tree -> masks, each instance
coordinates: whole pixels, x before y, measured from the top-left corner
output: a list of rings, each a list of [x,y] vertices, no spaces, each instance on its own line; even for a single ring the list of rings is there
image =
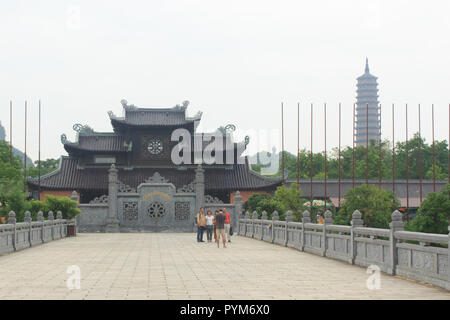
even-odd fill
[[[448,226],[450,223],[450,184],[447,184],[446,187],[437,193],[429,193],[426,199],[422,203],[415,218],[408,223],[406,229],[411,231],[431,233],[448,234]]]
[[[408,142],[408,175],[410,179],[418,179],[422,172],[422,177],[430,179],[433,178],[433,145],[428,143],[416,133]],[[369,179],[378,179],[379,175],[379,164],[381,164],[381,174],[383,179],[390,179],[392,176],[392,144],[388,140],[378,143],[373,140],[369,142],[368,151],[368,175]],[[344,180],[352,178],[353,158],[353,152],[355,155],[355,179],[365,179],[366,175],[366,156],[367,150],[365,145],[353,148],[348,146],[341,149],[341,176]],[[435,141],[436,179],[446,179],[448,176],[448,141]],[[395,179],[404,179],[406,175],[406,142],[398,142],[395,147],[394,153],[395,161]],[[313,153],[312,160],[312,175],[314,179],[322,179],[325,177],[324,168],[324,152]],[[327,178],[338,179],[338,149],[334,148],[331,152],[329,151],[327,155]],[[311,173],[310,158],[310,151],[304,149],[299,151],[300,173],[300,177],[304,179],[309,178]],[[286,171],[289,173],[287,179],[296,179],[297,173],[297,155],[284,151],[285,163]],[[281,177],[281,151],[278,155],[280,160],[278,172],[272,176],[276,177]],[[252,169],[259,173],[263,166],[259,162],[256,165],[252,165]]]
[[[302,217],[302,214],[304,210],[304,206],[303,206],[306,200],[302,198],[301,199],[302,191],[299,187],[297,190],[297,183],[292,183],[288,189],[284,186],[280,186],[276,189],[274,199],[283,205],[286,211],[290,210],[292,213],[294,221],[300,221]]]
[[[266,211],[269,220],[272,219],[273,212],[276,211],[278,212],[280,220],[283,220],[285,215],[286,209],[286,207],[281,203],[275,199],[271,198],[267,199],[263,199],[263,200],[259,202],[258,206],[256,210],[260,219],[263,211]]]
[[[73,200],[68,197],[60,197],[49,195],[47,195],[45,199],[47,206],[48,210],[52,211],[56,214],[58,211],[62,211],[63,219],[73,219],[76,215],[81,213],[81,210],[77,208],[78,202]]]
[[[263,200],[267,199],[271,199],[271,197],[269,194],[265,193],[255,193],[257,194],[252,194],[248,199],[246,203],[246,210],[248,210],[250,212],[256,211],[258,207],[260,202]]]
[[[336,215],[335,222],[337,224],[349,225],[352,217],[352,213],[356,210],[360,211],[364,221],[364,225],[368,227],[381,228],[389,228],[389,223],[391,220],[391,215],[400,205],[400,203],[393,193],[384,189],[380,189],[373,185],[363,185],[349,190],[345,196],[344,201],[341,208]]]

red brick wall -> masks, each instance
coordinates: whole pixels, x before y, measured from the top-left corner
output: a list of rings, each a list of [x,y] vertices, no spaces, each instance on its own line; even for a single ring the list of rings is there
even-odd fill
[[[240,194],[244,203],[247,202],[248,199],[251,195],[256,194],[270,194],[269,192],[265,191],[240,191]],[[233,204],[234,204],[234,199],[236,192],[232,192],[230,195],[230,203]]]
[[[59,191],[45,190],[47,191],[42,191],[40,195],[40,200],[43,201],[45,200],[46,195],[60,196],[59,197],[65,196],[70,198],[72,195],[73,191],[57,190]],[[79,193],[77,193],[78,197],[80,200]]]

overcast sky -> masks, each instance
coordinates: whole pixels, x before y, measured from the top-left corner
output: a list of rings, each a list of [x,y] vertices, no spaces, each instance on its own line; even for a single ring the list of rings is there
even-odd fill
[[[352,105],[355,101],[356,78],[364,72],[365,57],[369,58],[371,73],[379,77],[380,101],[383,106],[382,139],[391,138],[391,103],[397,104],[397,120],[396,139],[405,140],[404,105],[409,104],[409,134],[417,131],[417,104],[422,103],[423,135],[431,141],[431,103],[435,104],[436,139],[448,139],[448,106],[450,99],[450,0],[416,1],[394,0],[286,1],[238,0],[216,1],[210,0],[168,1],[1,1],[0,6],[0,119],[9,134],[9,100],[14,102],[14,145],[21,150],[24,144],[24,101],[29,100],[29,116],[28,150],[31,157],[37,160],[37,131],[38,99],[43,103],[43,135],[42,158],[55,158],[65,153],[59,137],[64,132],[71,141],[76,140],[72,125],[76,123],[86,124],[98,131],[112,131],[107,111],[112,110],[117,116],[122,114],[121,99],[142,107],[170,107],[189,99],[188,115],[203,111],[203,120],[200,129],[208,131],[232,122],[241,130],[267,130],[280,128],[280,102],[285,102],[286,148],[293,153],[297,148],[296,132],[297,102],[301,101],[301,146],[309,149],[309,103],[315,103],[315,152],[323,149],[323,103],[328,102],[328,147],[338,146],[337,105],[342,102],[343,118],[342,143],[350,146],[352,130]],[[251,137],[255,149],[269,149],[263,145],[256,145],[258,139]]]

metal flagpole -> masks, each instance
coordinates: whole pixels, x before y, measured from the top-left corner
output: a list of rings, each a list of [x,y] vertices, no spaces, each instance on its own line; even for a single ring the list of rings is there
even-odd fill
[[[311,128],[310,145],[310,211],[312,214],[313,198],[312,188],[313,176],[313,105],[311,102],[311,114],[310,112],[311,123],[310,130]]]
[[[325,102],[324,107],[324,209],[326,210],[327,189],[327,132],[326,125],[327,127],[326,120],[326,112],[327,106]]]
[[[418,112],[419,132],[419,158],[419,188],[420,204],[422,203],[423,197],[423,173],[422,154],[422,148],[421,129],[421,116],[420,103],[418,106]]]
[[[408,104],[406,104],[405,111],[406,134],[406,197],[407,201],[406,208],[406,214],[408,221],[409,219],[409,167],[408,140]]]
[[[285,169],[284,149],[284,122],[283,105],[283,101],[281,104],[281,116],[282,134],[282,173],[281,171],[282,177],[282,185],[285,185],[284,173]]]
[[[368,163],[369,165],[368,158],[369,140],[368,135],[369,137],[368,130],[369,129],[368,122],[369,124],[368,117],[369,117],[368,112],[368,104],[366,104],[366,185],[368,185]]]
[[[39,136],[38,149],[38,200],[40,200],[41,188],[41,100],[39,100],[39,133],[38,138]]]
[[[340,209],[341,205],[341,103],[339,103],[339,123],[338,128],[339,132],[338,137],[339,135],[338,157],[338,206]]]
[[[394,194],[395,192],[395,123],[394,118],[395,120],[394,109],[394,104],[392,104],[392,190]]]
[[[297,191],[300,187],[300,154],[299,139],[300,135],[299,133],[299,129],[300,107],[300,103],[298,103],[297,106],[298,111],[297,120]]]
[[[433,192],[436,192],[436,169],[435,171],[436,163],[435,147],[435,143],[434,128],[435,130],[434,123],[434,104],[432,104],[432,144],[433,162]]]
[[[380,190],[382,186],[382,172],[381,168],[382,164],[382,148],[381,129],[381,115],[382,117],[381,109],[382,105],[380,104],[379,108],[380,112],[379,115],[380,127],[380,131],[379,152],[378,167],[379,185]]]
[[[25,140],[24,157],[24,190],[26,190],[26,179],[27,171],[26,173],[27,167],[27,101],[25,101]]]
[[[12,167],[13,161],[13,155],[12,157],[13,151],[12,153],[13,147],[12,130],[13,125],[12,120],[12,104],[12,100],[10,100],[10,164]]]
[[[353,138],[352,147],[352,188],[356,187],[355,186],[355,104],[353,104],[353,131],[352,140]]]

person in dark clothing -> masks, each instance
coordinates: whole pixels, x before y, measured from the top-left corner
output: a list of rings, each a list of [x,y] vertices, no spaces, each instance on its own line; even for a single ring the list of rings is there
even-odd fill
[[[216,219],[216,226],[217,240],[217,244],[219,248],[220,246],[220,238],[222,235],[223,246],[225,249],[226,245],[225,229],[225,224],[226,216],[223,212],[223,210],[219,210],[219,212],[216,216],[215,221]]]

